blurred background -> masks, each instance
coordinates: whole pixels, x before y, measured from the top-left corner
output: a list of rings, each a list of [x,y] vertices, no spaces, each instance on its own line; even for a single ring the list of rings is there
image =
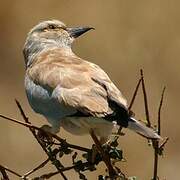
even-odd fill
[[[4,1],[0,0],[0,93],[0,113],[22,120],[14,101],[15,97],[19,100],[33,124],[40,126],[47,123],[43,117],[34,113],[31,109],[27,101],[24,89],[24,62],[22,54],[22,48],[29,30],[40,21],[50,19],[58,19],[70,26],[86,25],[95,27],[96,30],[88,33],[77,40],[74,45],[73,48],[77,55],[97,64],[101,66],[109,75],[114,82],[121,90],[130,102],[135,87],[139,77],[139,73],[140,67],[144,69],[145,78],[152,123],[156,125],[158,106],[163,86],[167,86],[162,112],[162,135],[171,137],[165,149],[164,155],[160,160],[158,173],[161,179],[169,179],[178,180],[180,175],[180,122],[179,118],[180,82],[180,13],[179,9],[180,5],[180,1],[156,0],[149,1],[139,0],[135,1],[127,0],[98,1],[94,0],[87,1],[81,0],[38,0],[24,1],[16,0],[12,1],[8,0]],[[10,168],[22,174],[34,167],[46,157],[28,129],[5,120],[0,119],[0,164],[6,165]],[[123,172],[129,176],[136,176],[143,180],[147,180],[152,177],[153,165],[153,149],[147,145],[147,141],[141,137],[125,129],[126,136],[120,137],[119,142],[124,152],[124,156],[127,162],[119,164]],[[71,135],[62,130],[60,135],[68,141],[75,144],[91,147],[92,142],[89,136],[80,137]],[[137,118],[144,119],[145,117],[142,94],[140,90],[133,108]],[[104,172],[104,166],[100,166],[96,172],[86,173],[89,179],[97,179],[97,175]],[[73,170],[66,173],[69,179],[79,179]],[[53,167],[49,166],[40,173],[49,172],[55,170]],[[58,179],[58,176],[51,179]]]

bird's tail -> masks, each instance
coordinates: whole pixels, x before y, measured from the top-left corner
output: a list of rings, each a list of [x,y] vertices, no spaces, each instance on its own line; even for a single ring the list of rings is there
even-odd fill
[[[130,116],[130,120],[128,122],[128,128],[145,137],[151,139],[162,139],[154,130],[146,126],[142,123],[131,117]]]

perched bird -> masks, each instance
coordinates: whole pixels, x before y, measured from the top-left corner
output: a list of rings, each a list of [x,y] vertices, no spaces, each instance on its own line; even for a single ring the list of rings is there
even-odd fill
[[[68,28],[63,22],[56,20],[49,20],[40,23],[34,27],[32,29],[28,34],[23,51],[26,66],[25,83],[25,87],[29,103],[34,111],[44,116],[52,126],[49,130],[53,133],[58,133],[61,126],[70,133],[78,135],[87,134],[91,130],[102,139],[106,139],[111,133],[113,126],[113,122],[116,121],[118,126],[126,127],[148,138],[157,139],[161,137],[151,129],[146,126],[135,119],[128,113],[127,102],[120,91],[113,83],[105,72],[97,65],[82,59],[73,53],[71,47],[75,39],[86,32],[94,28],[91,27],[82,27]]]

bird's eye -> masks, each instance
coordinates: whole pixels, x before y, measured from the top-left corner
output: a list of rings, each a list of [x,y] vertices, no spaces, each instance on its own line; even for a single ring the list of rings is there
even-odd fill
[[[51,29],[55,29],[57,28],[53,25],[49,25],[48,28]]]

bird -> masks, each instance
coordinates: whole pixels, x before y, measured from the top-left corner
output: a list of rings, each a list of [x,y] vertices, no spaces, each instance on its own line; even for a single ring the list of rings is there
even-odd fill
[[[74,53],[72,49],[73,42],[80,36],[95,28],[88,26],[69,27],[59,20],[47,20],[39,23],[30,30],[28,34],[23,48],[23,52],[25,63],[25,89],[29,103],[32,108],[35,112],[44,116],[51,126],[45,124],[43,127],[50,132],[56,134],[60,131],[60,127],[74,135],[82,135],[87,134],[92,130],[102,141],[106,141],[111,134],[114,126],[114,122],[120,127],[128,128],[145,137],[151,139],[160,139],[160,137],[153,129],[148,127],[143,123],[137,120],[129,113],[127,101],[121,92],[111,80],[107,73],[97,65],[81,58]]]

